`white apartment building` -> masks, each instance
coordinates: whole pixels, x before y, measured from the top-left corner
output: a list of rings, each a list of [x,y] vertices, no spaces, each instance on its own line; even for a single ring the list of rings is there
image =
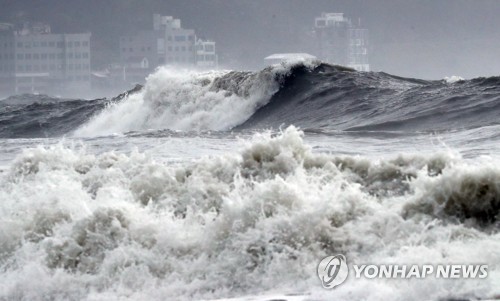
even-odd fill
[[[172,16],[162,16],[156,13],[153,17],[153,30],[139,32],[133,35],[120,37],[120,56],[121,64],[113,73],[116,80],[123,81],[129,83],[136,83],[143,82],[145,77],[151,73],[157,67],[163,65],[185,67],[216,68],[218,63],[215,47],[215,42],[202,40],[197,38],[194,30],[190,29],[185,29],[181,27],[181,20],[173,18]],[[138,62],[143,62],[143,64],[138,64]]]

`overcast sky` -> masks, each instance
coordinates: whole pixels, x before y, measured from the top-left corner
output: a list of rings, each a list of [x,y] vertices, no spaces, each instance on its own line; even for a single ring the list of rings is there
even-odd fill
[[[428,0],[413,1],[393,0],[340,1],[314,0],[307,1],[293,0],[134,0],[0,0],[0,21],[26,20],[41,21],[51,24],[55,32],[68,32],[91,31],[93,36],[94,61],[92,65],[96,68],[116,59],[119,36],[138,30],[151,28],[152,16],[154,12],[181,18],[183,27],[196,29],[197,35],[216,40],[222,64],[229,68],[257,68],[261,66],[264,57],[275,52],[307,51],[306,37],[312,28],[314,17],[323,12],[343,12],[370,30],[371,53],[370,60],[372,71],[383,71],[397,75],[430,79],[438,79],[455,74],[468,78],[480,76],[500,75],[500,1]]]

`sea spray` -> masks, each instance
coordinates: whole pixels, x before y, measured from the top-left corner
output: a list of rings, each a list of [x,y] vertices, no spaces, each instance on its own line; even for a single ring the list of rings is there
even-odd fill
[[[461,190],[460,185],[471,187],[471,180],[495,182],[500,172],[500,162],[479,159],[473,164],[455,154],[407,155],[376,159],[365,157],[315,153],[303,140],[303,132],[291,127],[277,135],[267,132],[258,134],[248,141],[242,150],[173,165],[159,161],[145,153],[135,152],[124,154],[113,152],[94,154],[84,149],[66,147],[62,144],[25,150],[2,175],[0,182],[0,265],[0,299],[32,300],[53,299],[150,299],[192,300],[246,295],[271,291],[308,293],[319,298],[393,300],[457,296],[491,296],[498,292],[499,272],[493,267],[500,263],[500,241],[494,219],[478,220],[477,216],[465,216],[456,211],[408,210],[421,202],[440,208],[446,199],[439,197],[437,187],[451,187],[447,191]],[[479,281],[460,279],[452,281],[430,279],[406,280],[348,280],[334,291],[324,291],[316,275],[316,268],[321,258],[341,251],[352,261],[379,263],[419,263],[424,257],[428,263],[487,262],[492,268],[487,279]],[[467,201],[473,204],[479,194],[471,192]],[[491,207],[473,206],[475,213],[482,208],[490,213]],[[491,188],[489,194],[499,193]]]

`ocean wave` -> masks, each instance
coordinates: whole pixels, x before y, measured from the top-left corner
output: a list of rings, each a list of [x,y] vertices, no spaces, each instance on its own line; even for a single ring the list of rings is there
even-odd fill
[[[171,130],[176,131],[220,131],[275,128],[292,125],[319,132],[338,131],[363,132],[397,131],[402,132],[433,132],[476,128],[498,124],[497,117],[499,110],[500,88],[499,77],[481,78],[448,82],[444,80],[432,81],[398,77],[381,72],[357,72],[352,69],[315,62],[292,62],[270,66],[258,72],[242,71],[211,71],[205,72],[181,71],[161,68],[149,76],[144,87],[140,86],[111,100],[62,100],[39,96],[19,96],[0,102],[0,137],[53,137],[68,135],[89,137],[131,132]]]
[[[366,262],[418,262],[425,258],[431,262],[488,262],[493,266],[500,262],[499,248],[498,207],[500,164],[489,160],[469,162],[455,154],[414,155],[408,154],[382,159],[314,153],[303,140],[303,133],[291,126],[277,135],[268,132],[256,134],[240,151],[224,155],[200,158],[196,161],[173,165],[160,162],[144,153],[119,154],[114,152],[92,154],[81,148],[69,148],[62,145],[26,149],[3,174],[0,180],[0,268],[0,299],[34,300],[49,299],[159,299],[185,300],[217,298],[293,289],[299,292],[323,295],[322,300],[349,299],[403,300],[423,296],[431,300],[453,296],[491,296],[498,292],[497,285],[500,275],[496,269],[489,270],[489,277],[478,282],[465,279],[437,279],[395,280],[351,281],[328,293],[321,288],[315,272],[320,258],[341,252],[353,261],[362,259]]]
[[[143,90],[106,109],[74,132],[75,136],[92,136],[126,132],[134,130],[164,129],[190,131],[205,130],[228,130],[248,119],[258,108],[266,104],[274,93],[278,91],[283,80],[290,75],[297,66],[308,66],[313,69],[315,63],[292,62],[284,64],[274,65],[259,72],[216,71],[199,73],[188,71],[180,72],[176,70],[161,68],[148,77]]]

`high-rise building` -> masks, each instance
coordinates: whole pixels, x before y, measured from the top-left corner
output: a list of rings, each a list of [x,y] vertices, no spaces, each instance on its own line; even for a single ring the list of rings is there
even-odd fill
[[[181,27],[181,21],[170,16],[162,16],[156,13],[153,17],[153,30],[146,31],[142,31],[134,35],[120,37],[120,58],[121,62],[120,66],[116,66],[114,71],[115,77],[124,82],[140,82],[158,66],[166,65],[186,67],[217,68],[217,57],[215,49],[215,42],[207,41],[197,38],[194,29],[185,29]]]
[[[359,27],[353,24],[350,19],[345,17],[343,13],[322,13],[320,17],[315,18],[315,24],[314,28],[316,43],[316,56],[327,63],[337,64],[350,67],[359,71],[370,71],[368,59],[368,48],[369,44],[368,35],[368,30]]]
[[[0,24],[0,89],[4,94],[37,93],[64,94],[68,92],[78,90],[85,91],[90,89],[90,33],[70,34],[52,34],[49,26],[41,23],[26,24],[20,29],[15,29],[13,24]]]

